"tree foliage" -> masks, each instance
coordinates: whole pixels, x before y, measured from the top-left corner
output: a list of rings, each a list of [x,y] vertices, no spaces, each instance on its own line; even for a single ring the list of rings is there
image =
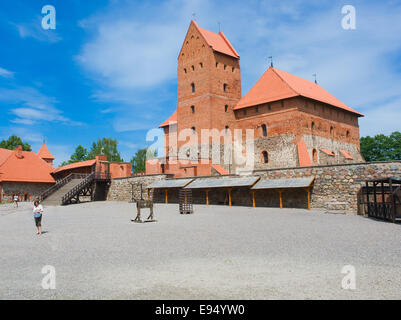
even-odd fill
[[[61,164],[62,166],[77,162],[88,160],[88,152],[86,148],[85,148],[81,145],[80,145],[76,147],[75,152],[71,155],[70,160],[66,161]]]
[[[25,151],[32,151],[31,146],[30,144],[26,143],[23,142],[21,138],[15,135],[11,135],[7,140],[2,140],[0,144],[0,148],[8,149],[10,150],[14,150],[17,146],[21,145],[24,152]]]
[[[361,152],[366,161],[380,161],[401,160],[401,133],[397,131],[388,136],[381,134],[377,135],[373,137],[367,136],[360,139]]]
[[[152,159],[152,158],[156,157],[156,151],[152,149],[146,148],[142,149],[139,149],[136,153],[131,160],[132,170],[133,173],[138,173],[147,171],[146,170],[146,160]]]

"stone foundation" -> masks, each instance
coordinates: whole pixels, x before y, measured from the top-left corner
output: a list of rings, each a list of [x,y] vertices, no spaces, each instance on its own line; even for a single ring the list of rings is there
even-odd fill
[[[53,184],[45,183],[31,183],[9,182],[2,182],[0,185],[0,202],[9,202],[13,201],[13,195],[17,194],[19,197],[19,201],[33,201],[41,195],[46,189],[50,188]]]

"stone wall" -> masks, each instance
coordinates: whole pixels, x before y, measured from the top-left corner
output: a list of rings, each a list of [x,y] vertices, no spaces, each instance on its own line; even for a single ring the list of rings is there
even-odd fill
[[[401,161],[395,161],[393,162],[380,162],[370,163],[348,164],[299,168],[260,170],[256,170],[254,174],[260,175],[264,178],[274,179],[285,178],[294,178],[314,176],[315,178],[311,196],[311,208],[323,208],[329,210],[342,210],[352,212],[357,212],[357,194],[364,184],[365,180],[383,177],[401,176]]]
[[[137,176],[126,178],[121,178],[113,179],[109,187],[107,196],[107,200],[112,201],[130,201],[132,196],[132,184],[134,184],[134,199],[140,199],[141,195],[141,183],[143,190],[143,197],[145,200],[147,196],[146,191],[146,187],[155,181],[166,179],[169,175],[161,174],[157,175],[149,175]]]
[[[0,198],[1,202],[8,202],[13,200],[13,195],[16,194],[19,196],[20,201],[33,201],[41,195],[46,189],[50,188],[53,184],[45,183],[31,183],[9,182],[2,182],[0,185],[0,191],[1,195]]]

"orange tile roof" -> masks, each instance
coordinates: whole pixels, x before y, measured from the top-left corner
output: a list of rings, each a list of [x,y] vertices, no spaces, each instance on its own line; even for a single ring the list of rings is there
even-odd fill
[[[298,143],[297,146],[298,155],[299,159],[299,163],[300,167],[311,166],[312,166],[312,163],[307,150],[306,144],[303,138],[301,138]]]
[[[13,151],[11,150],[0,148],[0,165],[5,162],[10,155],[13,154]]]
[[[11,151],[11,153],[7,159],[0,165],[0,181],[15,182],[47,183],[55,183],[55,181],[51,175],[53,169],[43,160],[36,154],[33,152],[21,151],[21,157],[17,157],[17,151]],[[0,153],[5,155],[4,148]]]
[[[74,163],[59,167],[53,170],[53,173],[57,173],[62,171],[69,170],[82,167],[86,167],[94,165],[96,163],[96,159],[92,159],[94,160],[88,160]]]
[[[212,164],[212,168],[217,171],[220,175],[227,175],[230,173],[224,169],[221,165],[214,164],[213,166]]]
[[[207,43],[213,50],[233,57],[235,58],[239,58],[239,55],[231,44],[226,37],[223,32],[220,31],[218,34],[205,29],[198,26],[198,24],[193,20],[190,22],[193,23]]]
[[[302,96],[329,104],[360,116],[364,116],[362,114],[349,107],[336,98],[316,83],[312,82],[291,74],[269,66],[269,68],[249,91],[237,104],[233,109],[236,110],[256,105],[293,97]]]
[[[54,160],[55,158],[50,152],[48,148],[44,142],[43,144],[37,154],[37,155],[43,159],[49,159]]]
[[[332,152],[324,148],[320,148],[320,150],[328,155],[333,156],[334,156],[336,155]]]
[[[344,156],[346,159],[353,159],[353,158],[348,152],[344,150],[340,150],[340,151]]]
[[[170,125],[178,123],[177,122],[177,111],[175,111],[168,119],[159,126],[159,128],[165,127]]]

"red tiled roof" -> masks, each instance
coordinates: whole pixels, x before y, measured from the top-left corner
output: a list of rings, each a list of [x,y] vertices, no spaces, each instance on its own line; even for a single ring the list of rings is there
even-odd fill
[[[11,150],[0,148],[0,165],[5,162],[10,155],[13,154],[13,151]]]
[[[63,166],[57,168],[53,170],[53,173],[57,173],[62,171],[67,170],[83,167],[87,167],[91,166],[96,163],[96,159],[92,159],[94,160],[90,160],[79,162],[78,162]]]
[[[239,58],[239,55],[231,44],[226,37],[223,32],[220,31],[218,34],[202,28],[198,26],[198,24],[193,20],[192,19],[191,24],[192,22],[199,31],[209,46],[215,51],[231,56],[235,58]]]
[[[312,82],[291,74],[269,66],[269,68],[249,91],[237,104],[234,108],[234,110],[240,109],[256,105],[293,97],[302,96],[329,104],[360,116],[364,116],[362,114],[349,107],[336,98],[316,83]]]
[[[0,181],[16,182],[49,183],[54,183],[55,181],[51,175],[53,169],[43,160],[39,156],[33,152],[21,151],[21,157],[17,157],[17,152],[12,150],[8,157],[0,166]],[[10,152],[4,152],[4,148],[0,153],[3,155]]]
[[[300,167],[311,166],[312,166],[312,163],[307,150],[306,144],[303,138],[301,138],[297,145],[297,147],[299,162]]]
[[[175,111],[168,119],[159,126],[159,128],[165,127],[170,125],[178,123],[177,122],[177,111]]]
[[[211,166],[213,167],[212,168],[217,171],[220,175],[227,175],[230,173],[228,172],[220,165],[215,164]]]
[[[336,155],[332,152],[324,148],[321,148],[320,150],[328,155],[333,156],[334,156]]]
[[[45,143],[43,143],[43,144],[37,154],[37,155],[43,159],[49,159],[54,160],[55,158],[50,152]]]
[[[353,159],[353,158],[348,152],[344,150],[340,150],[340,151],[344,156],[346,159]]]

